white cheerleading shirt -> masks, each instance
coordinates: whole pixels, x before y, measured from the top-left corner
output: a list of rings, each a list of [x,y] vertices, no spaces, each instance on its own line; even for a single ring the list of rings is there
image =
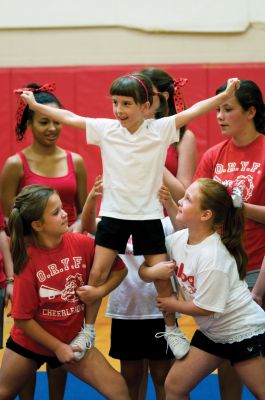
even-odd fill
[[[169,256],[176,261],[176,276],[185,300],[189,301],[193,301],[195,305],[203,309],[214,312],[209,316],[202,316],[194,317],[202,332],[214,342],[227,343],[237,342],[261,333],[265,332],[265,312],[253,299],[245,281],[240,280],[235,260],[223,244],[219,235],[215,233],[210,236],[197,245],[188,245],[188,230],[184,229],[173,234],[166,238],[166,244]]]
[[[179,138],[179,130],[176,129],[175,122],[175,116],[171,116],[155,120],[145,120],[135,133],[131,134],[126,128],[122,127],[119,121],[111,119],[102,119],[86,118],[86,137],[87,143],[100,146],[103,166],[103,196],[99,215],[120,219],[131,220],[144,220],[159,219],[163,218],[163,209],[161,204],[158,199],[158,191],[162,184],[163,172],[168,147],[171,143],[178,142]]]
[[[119,255],[127,267],[128,269],[128,274],[118,287],[110,293],[106,313],[107,317],[126,320],[142,320],[163,318],[162,314],[156,306],[156,302],[157,292],[153,282],[147,283],[140,278],[138,274],[139,268],[144,261],[144,256],[133,256],[133,246],[131,240],[129,240],[126,249],[125,255]],[[174,230],[169,218],[169,217],[162,219],[163,228],[166,236],[172,234]]]

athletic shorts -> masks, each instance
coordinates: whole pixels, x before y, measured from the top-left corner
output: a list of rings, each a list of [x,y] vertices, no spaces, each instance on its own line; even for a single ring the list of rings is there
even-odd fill
[[[4,322],[4,315],[5,297],[5,288],[0,288],[0,349],[3,348],[3,340]]]
[[[207,337],[200,331],[197,329],[191,341],[191,345],[200,349],[206,352],[230,361],[232,365],[238,362],[254,358],[260,356],[265,356],[265,333],[250,337],[239,342],[227,343],[216,343]]]
[[[134,255],[149,255],[166,253],[164,230],[160,219],[139,221],[140,220],[125,220],[106,217],[102,217],[101,221],[98,223],[95,241],[97,245],[115,250],[120,254],[124,254],[129,237],[132,235]]]
[[[113,319],[111,325],[111,344],[109,354],[112,358],[128,361],[133,360],[151,359],[152,360],[170,360],[175,358],[169,347],[167,349],[167,343],[164,337],[159,338],[155,338],[156,333],[165,331],[165,324],[164,319],[132,320]]]
[[[54,357],[42,355],[31,351],[15,343],[11,337],[9,337],[6,343],[6,347],[18,354],[26,358],[31,359],[36,362],[37,366],[37,370],[38,369],[40,368],[42,364],[47,363],[52,369],[57,368],[63,365],[58,359],[57,357]]]

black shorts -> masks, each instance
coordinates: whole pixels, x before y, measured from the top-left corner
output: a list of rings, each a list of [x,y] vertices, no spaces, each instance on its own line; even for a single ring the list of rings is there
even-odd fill
[[[200,331],[197,329],[191,341],[191,345],[200,349],[206,352],[230,361],[232,365],[238,362],[246,360],[260,356],[265,356],[265,333],[257,335],[239,342],[227,343],[216,343],[207,337]]]
[[[132,235],[134,255],[144,255],[161,254],[166,253],[164,230],[160,219],[154,220],[124,220],[107,217],[103,217],[97,226],[97,230],[95,239],[95,243],[100,246],[109,248],[115,250],[120,254],[124,254],[129,237]]]
[[[6,343],[6,347],[18,354],[26,358],[31,359],[36,362],[37,366],[37,370],[38,369],[40,368],[42,364],[47,363],[53,370],[53,368],[57,368],[63,365],[58,359],[57,357],[54,357],[42,355],[31,351],[15,343],[11,337],[9,337]]]
[[[165,331],[165,324],[164,319],[132,320],[113,319],[111,325],[111,345],[109,355],[113,358],[126,361],[133,360],[151,359],[152,360],[170,360],[175,358],[169,347],[167,349],[167,343],[164,337],[159,338],[155,338],[156,333]]]

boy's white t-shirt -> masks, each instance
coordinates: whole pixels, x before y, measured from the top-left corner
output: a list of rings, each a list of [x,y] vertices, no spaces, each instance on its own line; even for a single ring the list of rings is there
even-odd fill
[[[138,272],[140,267],[144,261],[144,256],[133,256],[133,245],[130,239],[129,241],[124,255],[119,255],[120,257],[128,268],[128,274],[118,287],[110,293],[106,312],[106,316],[113,318],[127,320],[139,320],[164,318],[162,314],[156,306],[156,302],[157,292],[153,282],[147,283],[140,278]],[[167,217],[162,219],[165,236],[172,234],[174,230],[169,217]]]
[[[203,309],[214,312],[209,316],[194,317],[201,331],[212,340],[216,342],[227,343],[239,341],[257,334],[265,332],[265,312],[253,299],[245,281],[240,280],[235,260],[223,244],[219,235],[215,233],[210,236],[197,245],[188,245],[188,230],[184,229],[171,235],[166,238],[166,244],[169,257],[176,261],[176,276],[185,300],[189,301],[193,301],[195,305]]]
[[[179,138],[179,130],[176,129],[175,122],[175,116],[171,116],[155,120],[145,120],[135,133],[131,134],[127,129],[122,127],[119,121],[110,119],[102,119],[86,118],[86,135],[87,143],[100,146],[103,166],[103,196],[99,216],[106,216],[114,218],[132,220],[144,220],[159,219],[163,218],[163,209],[161,204],[158,199],[158,191],[162,184],[163,172],[168,148],[171,143],[178,142]]]

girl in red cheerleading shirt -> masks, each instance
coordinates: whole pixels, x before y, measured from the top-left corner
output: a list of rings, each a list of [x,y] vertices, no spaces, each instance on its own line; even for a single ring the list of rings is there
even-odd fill
[[[78,296],[78,288],[86,283],[93,260],[94,250],[94,241],[86,235],[68,232],[68,225],[67,214],[62,208],[61,200],[54,189],[39,185],[29,185],[22,190],[15,200],[14,206],[9,219],[9,224],[11,243],[11,252],[14,264],[15,278],[12,314],[14,321],[10,336],[7,342],[0,371],[0,396],[1,400],[13,398],[42,364],[46,362],[53,368],[61,366],[95,388],[105,397],[115,400],[124,400],[129,399],[128,391],[123,377],[115,370],[95,347],[89,349],[80,361],[74,353],[81,350],[77,347],[73,348],[70,344],[83,325],[85,305],[81,302]],[[118,285],[127,273],[121,263],[116,263],[108,279],[98,294],[101,298]]]

